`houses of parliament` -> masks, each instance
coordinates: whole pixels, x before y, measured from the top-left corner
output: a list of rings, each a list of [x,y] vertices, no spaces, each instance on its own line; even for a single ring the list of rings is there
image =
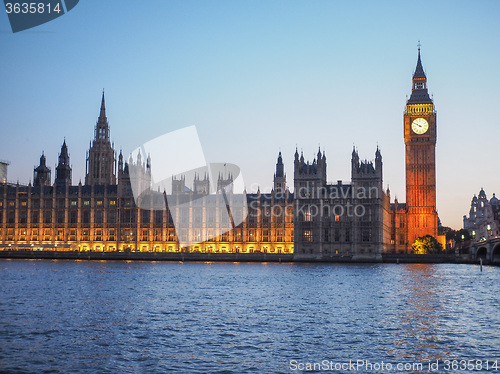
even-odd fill
[[[111,143],[103,93],[93,140],[86,156],[86,171],[84,183],[73,185],[68,146],[63,141],[53,181],[44,153],[33,173],[33,183],[22,185],[0,180],[0,250],[164,252],[237,253],[288,253],[299,259],[333,259],[339,257],[377,259],[384,253],[409,253],[416,238],[426,235],[437,236],[435,150],[437,134],[435,108],[427,89],[427,79],[422,65],[419,47],[417,64],[412,81],[412,91],[403,116],[404,138],[406,150],[406,203],[390,200],[390,191],[383,189],[383,156],[377,146],[373,161],[361,161],[355,148],[351,153],[351,183],[327,184],[326,154],[319,149],[315,159],[307,160],[296,150],[294,157],[293,192],[290,191],[281,152],[275,165],[273,187],[270,193],[246,193],[239,197],[229,189],[219,204],[229,206],[234,199],[246,199],[246,218],[237,224],[220,216],[206,206],[211,202],[199,198],[210,194],[210,182],[207,176],[196,176],[189,187],[182,176],[172,181],[171,197],[156,191],[156,198],[164,199],[164,209],[148,209],[134,198],[132,184],[137,182],[131,175],[131,169],[139,170],[148,182],[155,161],[148,156],[124,159],[122,153],[117,154]],[[232,175],[221,173],[217,180],[217,193],[233,182]],[[182,239],[177,225],[181,216],[184,221]],[[182,199],[183,205],[171,204]]]

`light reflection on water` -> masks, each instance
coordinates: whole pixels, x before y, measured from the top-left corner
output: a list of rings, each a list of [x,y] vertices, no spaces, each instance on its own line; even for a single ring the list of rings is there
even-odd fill
[[[375,362],[424,362],[449,359],[500,359],[500,339],[497,332],[500,325],[500,268],[484,267],[482,272],[474,265],[390,265],[193,263],[48,261],[17,261],[0,261],[0,371],[21,372],[89,372],[268,373],[301,372],[290,370],[290,359],[304,362],[364,360]]]

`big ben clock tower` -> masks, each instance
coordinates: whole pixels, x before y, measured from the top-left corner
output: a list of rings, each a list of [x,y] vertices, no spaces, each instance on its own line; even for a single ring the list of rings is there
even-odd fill
[[[435,154],[437,135],[436,113],[433,102],[428,93],[426,76],[422,66],[419,45],[417,66],[412,80],[413,84],[411,96],[407,102],[404,117],[404,134],[406,154],[406,191],[408,240],[409,246],[420,236],[431,235],[437,238],[437,232],[436,187]]]

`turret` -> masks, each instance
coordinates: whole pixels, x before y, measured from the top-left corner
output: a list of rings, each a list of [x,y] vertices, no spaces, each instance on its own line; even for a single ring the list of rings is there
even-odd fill
[[[176,179],[176,177],[172,177],[172,194],[181,194],[185,192],[185,176],[183,175],[178,178],[180,179]]]
[[[306,163],[304,159],[303,153],[301,153],[301,157],[297,161],[297,151],[296,153],[294,167],[294,190],[299,192],[300,196],[305,196],[306,191],[317,191],[326,185],[326,156],[322,155],[320,151],[317,152],[318,159],[313,159],[312,164],[308,162]]]
[[[120,152],[118,162],[118,176],[120,177],[123,173],[123,157],[122,150],[120,150]]]
[[[375,168],[378,172],[380,170],[381,173],[382,169],[382,158],[381,153],[378,146],[377,147],[375,154]]]
[[[59,156],[59,160],[58,164],[56,168],[56,175],[55,184],[61,186],[67,186],[71,185],[72,181],[72,170],[70,164],[70,160],[67,147],[65,140],[64,141]]]
[[[224,172],[224,174],[220,174],[220,172],[218,176],[217,187],[217,191],[222,191],[220,190],[225,189],[227,191],[226,187],[231,186],[231,185],[233,181],[233,177],[231,172],[230,171],[226,179],[226,176]]]
[[[195,174],[195,177],[193,183],[193,191],[197,194],[202,195],[206,195],[210,193],[210,185],[208,176],[206,172],[205,173],[204,178],[202,179],[201,180],[199,174]]]
[[[284,172],[284,166],[281,152],[279,152],[279,154],[276,165],[276,171],[274,175],[274,177],[273,190],[275,194],[281,194],[285,192],[286,188],[286,176]]]
[[[34,169],[34,175],[33,179],[34,181],[34,186],[50,186],[51,182],[51,170],[46,165],[46,159],[43,152],[40,158],[40,165]]]

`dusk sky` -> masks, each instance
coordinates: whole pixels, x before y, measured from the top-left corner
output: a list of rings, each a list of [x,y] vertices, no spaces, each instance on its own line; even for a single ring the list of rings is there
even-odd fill
[[[107,114],[115,147],[127,156],[132,150],[159,135],[195,124],[208,162],[231,162],[241,167],[248,191],[269,191],[279,150],[283,155],[289,186],[293,188],[293,158],[296,145],[311,162],[320,145],[326,152],[329,182],[350,181],[350,155],[354,144],[362,159],[373,159],[377,144],[381,149],[384,165],[384,186],[390,185],[391,199],[405,200],[405,155],[403,135],[403,113],[417,59],[417,44],[420,39],[422,60],[437,111],[437,207],[442,224],[461,229],[463,214],[468,214],[471,199],[483,186],[488,196],[499,192],[500,118],[495,114],[500,106],[500,1],[139,1],[82,0],[74,9],[59,19],[13,35],[5,11],[0,18],[0,39],[2,54],[0,65],[0,159],[10,161],[8,180],[27,184],[33,177],[33,168],[44,150],[54,179],[58,153],[65,138],[69,149],[75,184],[84,179],[85,158],[99,112],[101,93],[105,88]],[[188,144],[179,158],[191,156]]]

